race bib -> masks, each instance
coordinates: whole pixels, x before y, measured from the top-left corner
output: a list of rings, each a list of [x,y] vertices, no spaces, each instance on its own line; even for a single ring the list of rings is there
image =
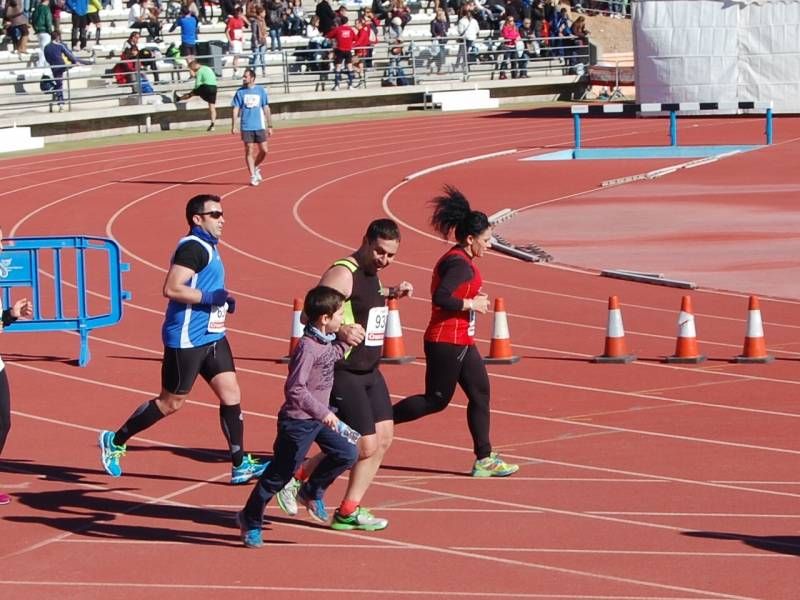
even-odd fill
[[[240,41],[243,40],[243,30],[238,28],[232,30],[232,39],[236,41]]]
[[[364,342],[365,346],[382,346],[383,344],[388,317],[388,308],[384,306],[382,307],[375,307],[369,310],[365,339]]]
[[[256,94],[245,94],[243,103],[246,108],[257,108],[261,106],[261,97]]]
[[[467,331],[467,335],[471,337],[475,335],[476,327],[476,315],[475,311],[471,310],[469,312],[469,322]]]
[[[225,333],[225,321],[229,304],[226,303],[222,306],[212,306],[210,311],[207,329],[208,333]]]

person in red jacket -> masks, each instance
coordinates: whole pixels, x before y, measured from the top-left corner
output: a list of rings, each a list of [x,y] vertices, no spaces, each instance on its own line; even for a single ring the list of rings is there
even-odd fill
[[[332,90],[338,90],[340,82],[342,65],[346,67],[348,74],[348,89],[352,89],[353,79],[353,50],[357,36],[356,31],[347,24],[347,17],[343,15],[340,19],[340,25],[329,31],[326,37],[333,40],[335,44],[334,57],[334,85]]]
[[[457,383],[467,395],[467,423],[472,437],[476,458],[472,470],[473,477],[504,477],[515,473],[519,467],[505,462],[494,452],[489,438],[490,422],[490,382],[481,356],[474,343],[475,325],[475,312],[485,314],[489,307],[489,298],[482,290],[482,277],[473,259],[481,257],[491,246],[492,231],[488,218],[484,213],[472,210],[466,198],[455,188],[446,185],[445,193],[433,200],[434,212],[430,220],[433,228],[446,239],[452,231],[457,243],[441,257],[434,268],[431,287],[432,309],[430,321],[424,335],[424,348],[426,360],[425,393],[408,397],[393,406],[393,420],[395,424],[408,422],[445,409],[452,399]]]
[[[365,67],[372,65],[367,65],[367,61],[370,61],[373,52],[372,46],[378,41],[370,25],[366,23],[365,19],[362,17],[356,20],[356,30],[357,34],[354,46],[354,51],[353,66],[359,77],[359,81],[356,87],[361,87],[365,86]]]

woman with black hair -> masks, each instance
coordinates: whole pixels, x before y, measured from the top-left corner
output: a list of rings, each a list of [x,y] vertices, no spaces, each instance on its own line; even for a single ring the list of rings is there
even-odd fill
[[[489,297],[481,292],[482,278],[473,261],[491,247],[491,226],[487,216],[481,212],[471,210],[469,203],[460,191],[450,186],[445,186],[445,193],[431,201],[434,208],[431,223],[434,229],[446,239],[452,231],[457,243],[441,257],[434,268],[431,287],[432,309],[430,321],[424,335],[424,348],[426,360],[425,393],[408,397],[393,406],[393,423],[408,422],[442,410],[450,403],[458,383],[468,398],[467,421],[473,441],[476,458],[472,471],[473,477],[502,477],[511,475],[518,470],[518,466],[506,463],[493,451],[489,437],[490,423],[490,383],[482,358],[474,343],[475,313],[485,314],[489,307]]]

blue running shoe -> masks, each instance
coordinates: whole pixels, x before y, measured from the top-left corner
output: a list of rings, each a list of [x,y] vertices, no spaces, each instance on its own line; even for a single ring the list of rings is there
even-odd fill
[[[246,548],[259,548],[263,546],[263,540],[261,528],[248,529],[245,523],[243,512],[241,511],[236,514],[236,522],[240,529],[241,538]]]
[[[237,467],[232,467],[231,484],[242,484],[247,482],[254,478],[258,478],[265,470],[269,464],[269,461],[262,463],[248,454],[244,456],[241,464]]]
[[[99,444],[101,451],[101,462],[106,472],[113,477],[120,477],[122,472],[119,460],[126,452],[126,445],[118,446],[113,443],[115,433],[107,430],[102,430],[99,436]]]
[[[305,506],[309,516],[316,521],[323,524],[328,524],[330,517],[326,509],[323,499],[307,498],[304,493],[304,488],[301,487],[296,496],[297,502]]]

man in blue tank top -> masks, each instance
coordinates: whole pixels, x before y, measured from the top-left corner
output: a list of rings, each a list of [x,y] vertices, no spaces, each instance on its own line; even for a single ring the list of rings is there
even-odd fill
[[[186,218],[191,231],[178,242],[163,288],[163,294],[169,300],[162,329],[164,352],[162,367],[162,389],[159,396],[139,406],[118,431],[101,431],[99,441],[103,467],[113,478],[122,475],[119,459],[126,453],[126,441],[182,407],[198,375],[207,381],[220,401],[220,422],[229,447],[232,461],[231,484],[241,484],[259,476],[267,467],[243,452],[243,423],[240,405],[240,392],[231,350],[225,335],[226,315],[235,311],[235,301],[225,288],[225,270],[217,247],[225,222],[219,196],[202,194],[190,199],[186,207]]]

